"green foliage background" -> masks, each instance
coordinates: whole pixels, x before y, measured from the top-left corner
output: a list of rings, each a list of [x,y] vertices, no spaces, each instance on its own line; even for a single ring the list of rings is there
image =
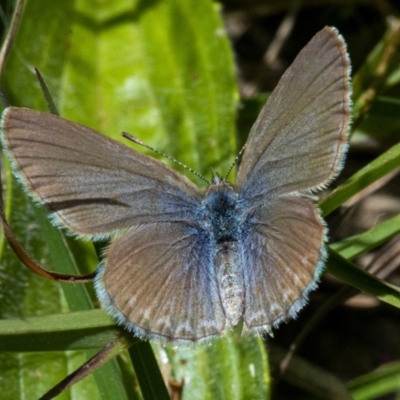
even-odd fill
[[[235,123],[238,104],[234,58],[221,18],[219,5],[208,0],[118,0],[112,1],[72,0],[60,1],[32,0],[27,2],[18,35],[1,80],[11,104],[46,111],[46,106],[32,67],[39,68],[64,118],[82,123],[120,141],[120,131],[127,131],[179,160],[209,178],[211,167],[224,177],[237,152]],[[121,354],[61,395],[59,399],[166,398],[163,383],[149,355],[150,346],[127,337],[102,310],[95,309],[98,305],[91,286],[59,284],[39,278],[22,266],[1,235],[0,242],[0,390],[2,399],[38,398],[107,344],[119,338],[115,353]],[[207,347],[180,349],[154,347],[164,379],[184,380],[183,399],[265,399],[270,397],[271,380],[265,343],[259,338],[239,340],[234,335]],[[98,261],[93,244],[74,241],[53,227],[46,218],[45,211],[32,203],[15,180],[4,159],[5,204],[7,217],[25,250],[48,269],[68,273],[85,273],[96,268]],[[349,261],[386,241],[400,231],[400,217],[398,216],[364,233],[332,245],[328,271],[355,287],[396,307],[400,306],[400,291],[360,270]],[[400,144],[397,144],[334,191],[320,203],[325,215],[337,208],[346,200],[400,165]],[[390,32],[380,42],[355,78],[355,118],[361,114],[365,100],[363,96],[373,78],[369,72],[379,62],[390,37]],[[384,117],[387,126],[399,126],[400,104],[398,95],[378,99],[363,130],[368,131]],[[374,398],[376,374],[346,386],[337,381],[323,383],[320,393],[351,393],[358,398]],[[379,394],[395,389],[400,367],[396,361],[379,380],[385,383]],[[387,75],[387,85],[396,86],[400,70],[398,62]],[[322,377],[312,366],[301,366],[311,383]],[[205,184],[195,176],[189,176],[200,186]],[[389,103],[393,112],[387,113]],[[288,371],[296,375],[296,368]]]

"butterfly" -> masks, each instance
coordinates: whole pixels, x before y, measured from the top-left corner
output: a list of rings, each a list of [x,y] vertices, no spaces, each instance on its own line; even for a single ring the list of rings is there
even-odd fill
[[[347,136],[350,120],[350,65],[344,41],[334,28],[326,27],[314,36],[283,75],[251,129],[238,170],[236,184],[232,185],[216,175],[204,193],[187,178],[163,163],[112,140],[86,127],[55,116],[23,108],[8,107],[2,115],[2,142],[16,175],[32,197],[50,210],[54,223],[82,237],[97,240],[115,236],[98,270],[95,282],[97,294],[106,310],[137,337],[177,343],[191,343],[217,337],[240,325],[244,334],[264,334],[296,314],[306,303],[310,291],[315,289],[324,266],[327,228],[309,194],[328,185],[340,173],[347,148]]]

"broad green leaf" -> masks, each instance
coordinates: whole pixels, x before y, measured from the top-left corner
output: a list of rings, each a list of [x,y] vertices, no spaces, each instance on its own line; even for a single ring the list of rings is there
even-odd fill
[[[178,159],[209,178],[211,166],[224,175],[233,160],[236,150],[234,125],[237,97],[232,54],[219,14],[220,10],[211,1],[167,0],[148,2],[115,1],[111,2],[77,0],[51,4],[43,0],[32,0],[27,3],[18,36],[2,77],[11,104],[46,111],[45,103],[32,69],[36,66],[41,72],[59,108],[61,116],[81,123],[120,140],[119,132],[124,130]],[[56,315],[67,310],[84,310],[93,306],[93,289],[86,287],[47,282],[24,269],[2,242],[4,280],[0,280],[9,289],[1,292],[2,325],[10,320],[10,329],[15,328],[13,318],[55,314],[61,325],[61,332],[48,320],[41,321],[50,336],[59,334],[58,345],[67,344],[72,322]],[[95,268],[96,262],[92,248],[86,244],[77,244],[66,238],[47,221],[42,210],[33,205],[11,179],[7,179],[6,206],[10,222],[25,250],[49,269],[65,272],[86,272]],[[11,399],[23,397],[37,398],[92,355],[81,353],[78,362],[75,353],[46,353],[3,355],[9,362],[0,364],[0,375],[7,377],[0,381],[0,389]],[[130,391],[122,388],[129,380],[130,368],[122,367],[127,360],[101,367],[100,372],[109,366],[108,372],[95,380],[91,376],[72,388],[69,394],[74,399],[85,398],[89,391],[92,398],[110,398],[107,393],[113,393],[118,398],[125,398]],[[104,336],[89,336],[94,342],[111,340],[118,331],[108,327]],[[88,348],[83,339],[89,331],[82,329],[82,339],[74,336],[74,348]],[[33,333],[25,342],[25,351],[34,349],[35,337]],[[25,378],[37,370],[41,377],[37,385]],[[43,348],[44,340],[36,340],[37,350]],[[17,343],[18,334],[14,333],[10,343]],[[70,315],[82,323],[82,316]],[[10,360],[16,360],[10,369]],[[2,365],[8,366],[3,374]],[[129,374],[121,374],[122,368]],[[202,182],[192,175],[197,183]]]
[[[212,345],[199,347],[193,350],[189,349],[177,349],[167,348],[166,351],[171,360],[174,373],[174,381],[179,382],[184,381],[183,399],[194,400],[220,399],[224,400],[269,399],[271,387],[265,344],[261,338],[237,338],[233,334],[223,339],[211,343]]]

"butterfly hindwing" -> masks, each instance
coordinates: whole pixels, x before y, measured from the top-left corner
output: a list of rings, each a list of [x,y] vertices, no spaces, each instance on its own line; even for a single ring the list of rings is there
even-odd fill
[[[297,313],[305,304],[310,290],[315,288],[324,263],[325,255],[324,241],[326,233],[324,223],[315,206],[307,200],[300,197],[288,195],[273,199],[257,209],[246,224],[244,229],[242,241],[243,249],[243,267],[245,296],[244,301],[244,330],[256,332],[270,331],[273,326],[277,326],[282,320],[295,317]]]
[[[135,227],[114,242],[108,250],[105,265],[98,275],[96,285],[99,296],[108,311],[130,330],[140,337],[154,338],[166,341],[190,342],[208,339],[222,334],[225,329],[225,318],[219,294],[216,272],[214,267],[215,245],[209,234],[192,225],[166,222],[167,223],[148,224]]]

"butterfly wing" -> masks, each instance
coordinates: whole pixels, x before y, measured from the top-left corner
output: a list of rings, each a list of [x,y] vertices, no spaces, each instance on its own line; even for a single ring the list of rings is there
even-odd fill
[[[55,116],[27,109],[10,107],[2,115],[2,139],[17,174],[31,195],[39,201],[46,204],[52,212],[56,222],[78,234],[89,237],[100,236],[141,223],[164,221],[172,221],[193,220],[193,210],[202,198],[196,186],[183,176],[159,161],[137,152],[86,127]]]
[[[347,147],[347,132],[350,119],[350,105],[349,62],[344,43],[334,28],[325,28],[315,36],[300,53],[281,79],[251,130],[238,173],[238,186],[240,198],[247,212],[243,241],[245,299],[244,330],[260,332],[267,331],[289,317],[295,317],[298,310],[305,304],[309,292],[314,288],[324,265],[326,229],[317,209],[309,199],[301,197],[301,192],[320,188],[336,176],[342,167],[342,159]]]
[[[280,194],[319,188],[327,183],[337,175],[342,166],[343,155],[346,150],[347,133],[350,119],[350,101],[349,62],[344,42],[334,28],[327,27],[315,35],[286,71],[265,105],[251,130],[237,175],[237,186],[243,198],[256,200],[267,195],[271,197]]]
[[[220,300],[213,258],[216,252],[215,243],[208,234],[189,224],[165,222],[163,223],[141,225],[133,228],[113,243],[107,252],[106,265],[100,269],[96,283],[97,293],[108,311],[118,318],[119,322],[140,337],[166,341],[185,342],[200,341],[222,334],[225,328],[225,317]]]
[[[325,248],[323,244],[326,230],[323,221],[314,205],[307,200],[300,197],[290,196],[283,196],[271,200],[258,207],[246,225],[245,233],[243,237],[243,245],[246,250],[243,254],[245,295],[244,330],[259,332],[267,331],[289,317],[295,317],[297,313],[306,303],[308,293],[316,287],[316,282],[324,265],[325,255]]]

